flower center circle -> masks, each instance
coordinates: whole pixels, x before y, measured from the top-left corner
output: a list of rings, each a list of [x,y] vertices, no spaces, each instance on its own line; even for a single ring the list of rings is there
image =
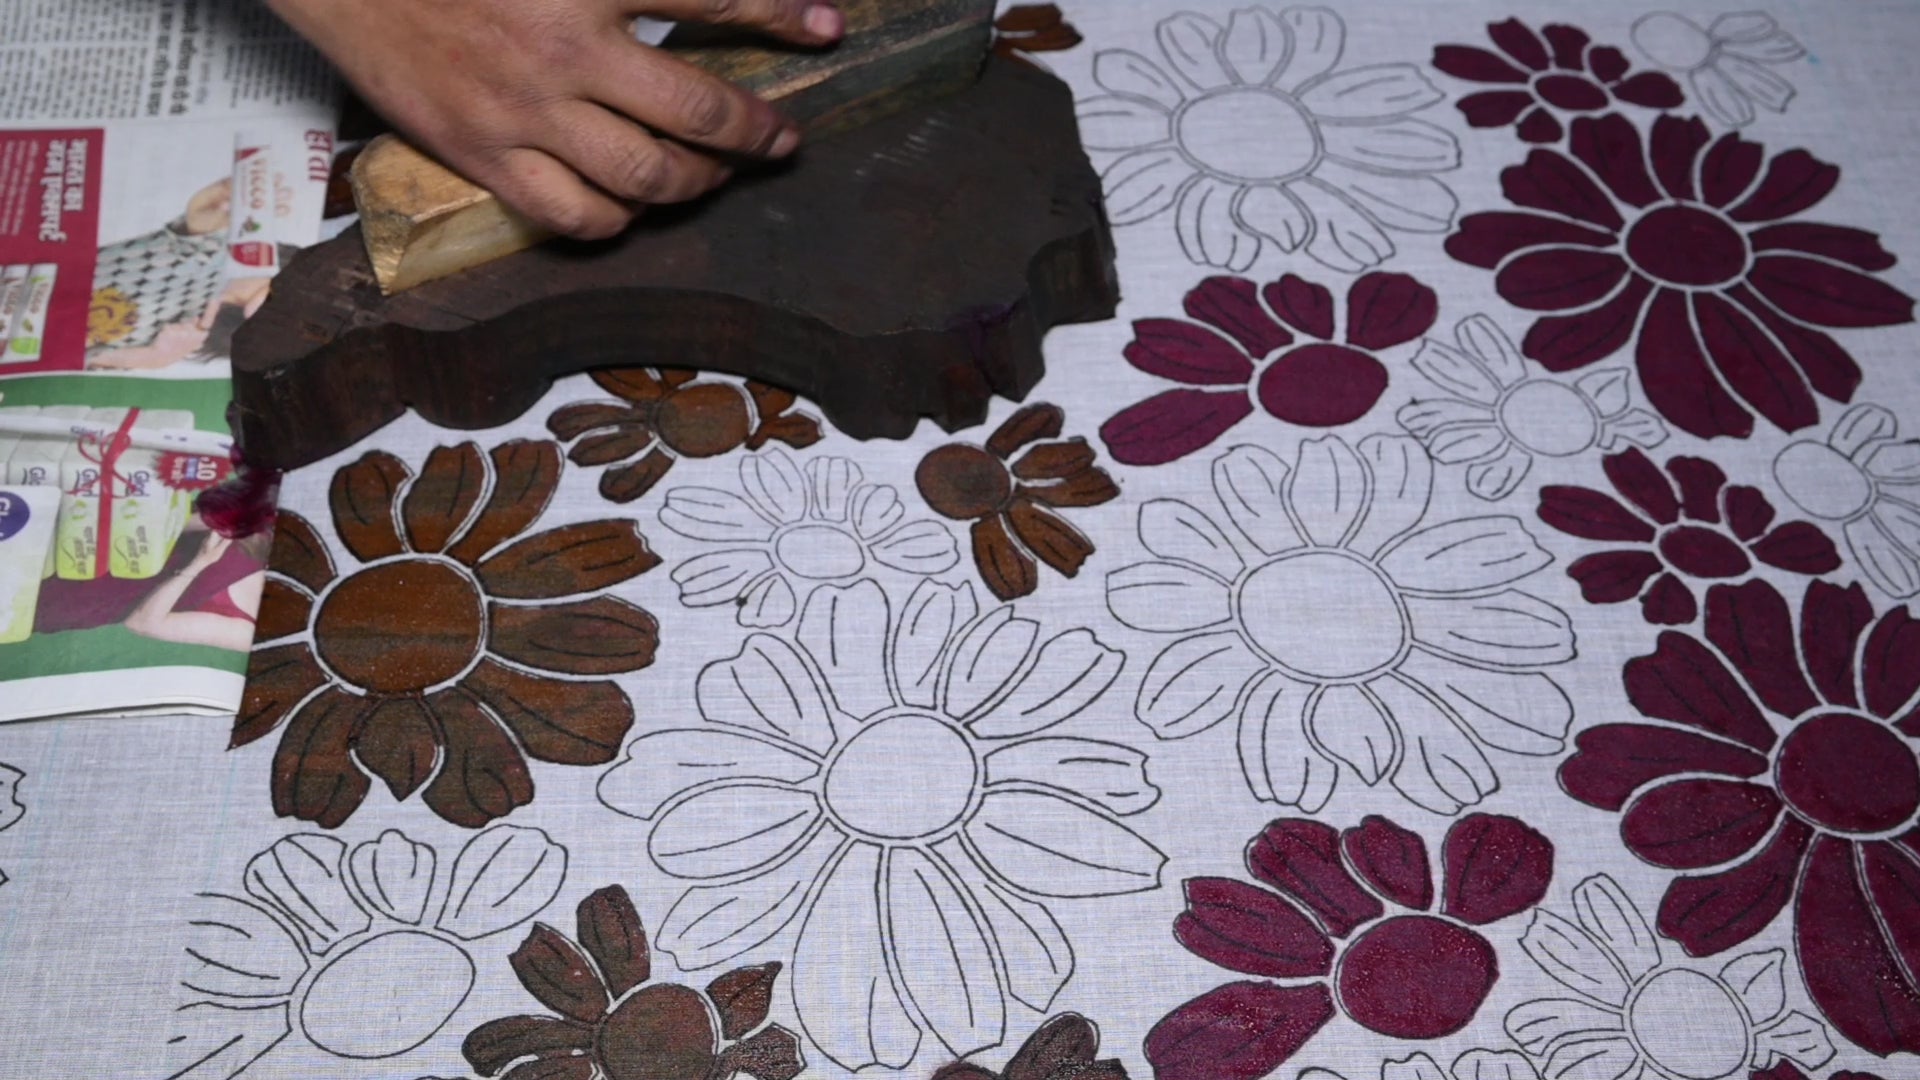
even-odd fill
[[[469,576],[446,561],[433,558],[405,558],[363,569],[340,583],[325,599],[314,621],[315,642],[322,658],[341,678],[365,690],[380,693],[406,693],[426,690],[460,675],[476,659],[484,637],[484,597]]]
[[[1257,391],[1260,403],[1274,418],[1301,426],[1332,427],[1358,420],[1371,409],[1388,386],[1388,372],[1375,357],[1347,346],[1321,343],[1291,349],[1264,370],[1259,377]]]
[[[1826,520],[1846,520],[1866,510],[1875,498],[1874,484],[1865,473],[1847,457],[1830,446],[1809,442],[1796,442],[1782,451],[1775,461],[1775,477],[1789,496],[1809,514]]]
[[[827,525],[800,525],[781,534],[774,544],[774,553],[785,568],[800,577],[815,580],[828,580],[852,576],[865,565],[865,556],[858,541],[840,528]]]
[[[473,987],[476,969],[461,948],[438,936],[417,931],[398,931],[377,936],[334,957],[313,979],[299,1008],[299,1026],[317,1047],[341,1057],[359,1059],[391,1057],[413,1049],[430,1039],[453,1015]]]
[[[1219,177],[1238,181],[1267,182],[1285,180],[1305,174],[1320,158],[1317,128],[1305,110],[1290,97],[1267,88],[1238,88],[1207,95],[1185,106],[1175,118],[1174,129],[1178,144],[1195,165]]]
[[[662,441],[679,455],[691,458],[713,457],[741,447],[751,434],[746,401],[739,390],[728,384],[697,384],[679,388],[660,402],[655,413],[656,430]]]
[[[985,449],[961,444],[950,444],[936,449],[925,457],[916,470],[916,484],[930,507],[938,513],[956,520],[971,520],[997,512],[1012,495],[1012,478],[1006,466]]]
[[[1680,15],[1662,12],[1646,15],[1634,24],[1631,34],[1633,42],[1656,64],[1675,71],[1689,71],[1704,64],[1710,57],[1714,44],[1709,34],[1700,27]]]
[[[1906,824],[1920,808],[1920,760],[1916,760],[1915,747],[1885,724],[1856,715],[1830,712],[1799,723],[1782,743],[1776,767],[1778,791],[1798,814],[1818,826],[1839,833],[1878,834]]]
[[[1588,112],[1605,108],[1611,99],[1609,93],[1591,78],[1562,72],[1546,74],[1535,79],[1534,88],[1539,97],[1550,104],[1567,111]]]
[[[1497,977],[1497,958],[1491,945],[1477,933],[1457,924],[1427,914],[1392,917],[1367,930],[1344,951],[1335,983],[1344,1012],[1371,1030],[1394,1038],[1431,1039],[1461,1030],[1474,1017]]]
[[[851,831],[888,842],[931,837],[961,820],[971,810],[980,767],[968,740],[951,726],[925,715],[902,714],[875,720],[850,739],[830,764],[823,789],[828,810]]]
[[[1729,221],[1717,213],[1692,205],[1666,205],[1648,212],[1629,227],[1625,240],[1625,253],[1640,270],[1661,283],[1685,287],[1706,287],[1726,284],[1745,275],[1750,251],[1745,235]]]
[[[1751,561],[1745,551],[1736,541],[1715,529],[1694,525],[1681,525],[1666,531],[1660,538],[1657,545],[1661,555],[1670,566],[1692,577],[1708,579],[1732,578],[1745,574],[1751,567]]]
[[[608,1080],[703,1080],[712,1075],[719,1055],[714,1026],[707,1004],[696,991],[676,984],[644,987],[617,1006],[600,1026],[595,1038],[595,1057]]]
[[[1500,403],[1498,413],[1500,425],[1509,436],[1527,450],[1551,457],[1571,456],[1592,447],[1600,436],[1601,420],[1591,404],[1572,387],[1547,379],[1532,379],[1514,388]]]
[[[1253,571],[1239,591],[1239,620],[1252,644],[1279,666],[1310,681],[1351,680],[1386,668],[1400,657],[1409,639],[1408,625],[1398,594],[1378,570],[1345,552],[1322,549],[1284,556]],[[1338,615],[1339,632],[1329,633],[1335,611]]]
[[[1665,1073],[1690,1080],[1717,1080],[1742,1072],[1749,1056],[1749,1022],[1744,1010],[1721,983],[1697,971],[1677,969],[1654,974],[1641,988],[1628,1009],[1628,1027],[1643,1053]]]

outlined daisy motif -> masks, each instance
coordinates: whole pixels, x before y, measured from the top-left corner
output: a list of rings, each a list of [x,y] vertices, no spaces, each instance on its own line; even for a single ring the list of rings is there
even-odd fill
[[[893,486],[866,482],[861,466],[848,457],[814,457],[802,468],[785,452],[778,449],[740,460],[738,492],[705,487],[677,487],[669,491],[658,517],[664,526],[680,535],[716,548],[681,561],[671,572],[683,604],[696,608],[734,605],[739,626],[754,628],[782,627],[794,619],[808,589],[823,583],[845,584],[875,565],[911,575],[928,576],[952,569],[961,559],[952,531],[930,517],[908,521],[908,508]]]
[[[1316,812],[1326,805],[1343,770],[1370,787],[1385,780],[1413,804],[1447,816],[1482,801],[1500,782],[1482,747],[1537,757],[1559,753],[1572,718],[1572,704],[1544,670],[1575,658],[1575,634],[1565,612],[1514,586],[1552,561],[1515,516],[1488,516],[1427,522],[1433,464],[1413,438],[1375,435],[1353,448],[1334,436],[1301,443],[1291,465],[1263,447],[1239,446],[1214,461],[1213,482],[1228,528],[1189,503],[1163,498],[1139,509],[1139,537],[1154,559],[1109,574],[1106,593],[1112,614],[1130,628],[1179,637],[1153,660],[1137,695],[1136,716],[1162,739],[1187,738],[1237,714],[1239,763],[1255,798]]]
[[[1143,755],[1127,747],[1051,730],[1093,709],[1120,672],[1121,656],[1080,628],[1041,641],[1039,625],[1004,607],[978,614],[972,587],[923,582],[897,611],[876,583],[817,588],[798,622],[797,643],[755,634],[736,655],[705,668],[694,697],[705,726],[644,734],[600,783],[600,800],[616,812],[652,822],[647,852],[662,872],[693,883],[668,912],[655,944],[690,972],[730,961],[796,923],[789,986],[806,1037],[844,1069],[907,1066],[928,1033],[954,1058],[1001,1045],[1013,1001],[1044,1013],[1072,973],[1073,952],[1048,904],[1157,889],[1166,857],[1121,822],[1158,801]]]
[[[1654,63],[1688,80],[1691,100],[1715,121],[1732,128],[1744,127],[1757,117],[1756,107],[1782,114],[1797,92],[1790,82],[1767,68],[1805,57],[1806,49],[1766,13],[1750,11],[1721,15],[1705,28],[1684,16],[1670,12],[1656,12],[1641,17],[1632,25],[1633,44]]]
[[[1904,599],[1920,594],[1920,439],[1899,440],[1898,420],[1880,405],[1860,404],[1843,413],[1824,442],[1796,441],[1776,457],[1773,472],[1780,487],[1796,505],[1815,518],[1839,523],[1858,568],[1872,584],[1893,597]]]
[[[658,626],[650,612],[603,592],[659,564],[632,520],[605,519],[530,531],[553,499],[563,463],[553,442],[514,440],[483,453],[474,443],[433,449],[418,475],[391,453],[374,450],[335,472],[329,494],[335,535],[357,565],[342,569],[313,525],[292,511],[279,512],[246,687],[229,746],[237,749],[280,731],[270,773],[274,813],[337,828],[361,806],[376,778],[400,801],[418,793],[433,813],[470,829],[509,814],[535,797],[528,758],[572,766],[611,762],[634,717],[632,701],[609,676],[650,666],[658,644]]]
[[[798,399],[790,392],[753,381],[701,378],[701,372],[679,369],[632,368],[599,370],[589,374],[594,384],[619,398],[620,402],[586,401],[561,407],[548,417],[547,428],[560,440],[573,443],[568,458],[579,466],[610,466],[602,474],[598,488],[603,497],[618,504],[634,501],[649,492],[681,458],[713,458],[741,449],[755,452],[774,440],[798,449],[817,443],[823,434],[818,419],[794,409]]]
[[[1434,48],[1432,66],[1450,76],[1490,87],[1463,97],[1456,105],[1470,125],[1480,129],[1514,124],[1517,136],[1529,143],[1558,143],[1566,130],[1558,114],[1595,114],[1620,102],[1652,109],[1671,109],[1684,103],[1681,89],[1670,76],[1657,72],[1632,73],[1626,56],[1616,46],[1595,44],[1584,30],[1567,24],[1547,24],[1536,31],[1515,17],[1487,25],[1488,38],[1498,51],[1471,45],[1442,44]]]
[[[1390,1059],[1382,1063],[1378,1074],[1379,1080],[1544,1080],[1526,1056],[1514,1051],[1493,1051],[1478,1047],[1455,1057],[1451,1068],[1444,1068],[1431,1056],[1421,1051],[1402,1059]],[[1347,1075],[1317,1067],[1302,1071],[1296,1080],[1347,1080]]]
[[[506,1080],[723,1080],[743,1074],[755,1080],[792,1080],[806,1068],[795,1034],[767,1020],[781,964],[769,963],[726,971],[701,990],[653,980],[650,949],[640,917],[624,887],[610,885],[591,894],[578,905],[574,940],[539,922],[509,960],[524,989],[560,1016],[520,1015],[489,1021],[470,1033],[461,1046],[464,1057],[482,1077],[505,1075]]]
[[[0,833],[10,829],[24,817],[26,809],[19,799],[19,785],[26,777],[22,771],[10,765],[0,762]],[[0,870],[0,885],[5,885],[8,880],[4,870]]]
[[[253,859],[244,872],[240,894],[210,893],[190,926],[182,984],[189,1000],[173,1014],[180,1029],[167,1041],[168,1080],[230,1080],[295,1035],[315,1050],[344,1059],[385,1059],[414,1050],[438,1033],[462,1005],[476,982],[470,943],[496,935],[530,919],[555,899],[566,875],[567,851],[539,830],[499,824],[471,837],[447,871],[440,870],[436,850],[393,830],[351,848],[333,835],[299,834],[282,839]]]
[[[1452,397],[1416,399],[1397,411],[1399,426],[1418,439],[1440,465],[1467,465],[1467,489],[1482,500],[1497,501],[1517,491],[1538,457],[1566,458],[1597,449],[1609,453],[1625,444],[1651,449],[1670,437],[1665,424],[1650,411],[1632,406],[1630,370],[1603,367],[1567,381],[1530,365],[1499,326],[1482,314],[1463,319],[1454,330],[1457,347],[1428,337],[1410,363],[1415,369]]]
[[[1106,93],[1080,103],[1078,124],[1088,149],[1121,153],[1104,171],[1108,211],[1115,226],[1139,224],[1171,211],[1180,243],[1191,261],[1242,273],[1253,265],[1267,243],[1286,253],[1299,250],[1336,271],[1357,272],[1376,266],[1396,251],[1390,231],[1436,234],[1449,230],[1458,206],[1454,193],[1434,175],[1459,167],[1459,145],[1450,131],[1413,115],[1445,99],[1413,63],[1387,63],[1342,68],[1347,29],[1337,14],[1325,7],[1245,8],[1235,11],[1225,27],[1205,15],[1183,12],[1161,20],[1156,30],[1161,62],[1127,49],[1104,50],[1094,57],[1093,79]]]
[[[1723,964],[1697,965],[1667,956],[1643,915],[1613,879],[1603,874],[1587,878],[1571,891],[1577,922],[1545,909],[1536,909],[1520,946],[1544,972],[1577,997],[1541,999],[1519,1004],[1506,1015],[1505,1030],[1542,1068],[1543,1076],[1640,1076],[1694,1080],[1735,1080],[1786,1061],[1807,1070],[1820,1067],[1836,1053],[1825,1027],[1815,1018],[1787,1008],[1784,950],[1776,949],[1743,954]]]

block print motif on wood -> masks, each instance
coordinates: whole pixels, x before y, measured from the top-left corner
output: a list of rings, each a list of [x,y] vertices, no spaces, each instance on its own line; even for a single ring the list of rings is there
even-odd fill
[[[524,989],[560,1016],[522,1015],[493,1020],[474,1030],[463,1043],[463,1054],[481,1076],[537,1076],[547,1080],[723,1080],[743,1074],[755,1080],[792,1080],[806,1068],[795,1034],[767,1020],[781,966],[778,962],[739,968],[720,975],[701,990],[653,979],[649,944],[638,913],[625,888],[610,885],[587,896],[577,908],[577,935],[573,940],[538,922],[510,961]]]
[[[329,494],[334,534],[354,565],[343,573],[332,550],[313,525],[290,510],[280,515],[247,688],[231,741],[235,749],[281,732],[270,770],[274,813],[335,828],[361,807],[375,778],[399,801],[418,793],[431,810],[452,823],[475,828],[512,812],[535,796],[527,759],[589,766],[611,761],[633,720],[632,702],[612,680],[582,678],[635,671],[651,663],[659,636],[650,613],[605,591],[653,568],[659,562],[631,520],[607,519],[532,531],[555,491],[563,462],[552,442],[509,441],[484,453],[473,443],[435,448],[418,475],[389,452],[373,451],[336,471]]]
[[[607,466],[598,484],[601,495],[614,503],[629,503],[649,493],[678,460],[718,457],[737,450],[757,451],[775,440],[796,449],[810,446],[822,437],[818,419],[794,408],[797,400],[791,393],[751,381],[744,383],[700,377],[698,371],[637,368],[596,371],[590,377],[601,388],[619,398],[618,402],[580,402],[557,409],[546,421],[553,436],[571,444],[569,459],[582,467]]]
[[[1039,587],[1041,562],[1064,577],[1074,578],[1094,551],[1093,541],[1067,520],[1064,511],[1104,504],[1121,494],[1111,475],[1094,463],[1097,456],[1082,437],[1060,438],[1066,417],[1056,405],[1038,404],[1018,410],[994,430],[983,446],[956,442],[931,450],[916,467],[916,485],[931,509],[952,520],[971,521],[972,556],[982,580],[998,599],[1009,601],[1032,594]]]

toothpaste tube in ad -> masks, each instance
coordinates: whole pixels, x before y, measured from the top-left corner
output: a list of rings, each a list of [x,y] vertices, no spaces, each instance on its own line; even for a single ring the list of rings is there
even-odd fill
[[[278,269],[277,226],[286,176],[277,169],[272,136],[264,132],[243,130],[236,134],[231,187],[227,252],[227,275],[232,278],[272,276]]]
[[[26,277],[23,297],[10,327],[4,352],[0,352],[0,363],[31,363],[41,359],[43,342],[58,269],[54,264],[41,264],[31,267]]]
[[[102,483],[113,498],[109,542],[109,574],[118,579],[146,579],[156,576],[166,563],[185,524],[193,495],[168,483],[167,464],[180,454],[136,447],[125,450]],[[141,411],[133,431],[192,430],[195,418],[190,411],[154,409]]]
[[[97,576],[99,537],[99,500],[103,492],[102,465],[105,443],[89,438],[70,443],[61,459],[59,482],[64,493],[56,533],[56,573],[64,580],[90,580]],[[128,416],[127,408],[97,408],[89,410],[83,419],[87,427],[115,431]]]
[[[42,578],[41,571],[50,553],[61,494],[57,488],[48,486],[0,486],[0,644],[20,643],[31,636]]]
[[[7,426],[8,420],[41,415],[41,409],[37,406],[0,406],[0,484],[7,483],[7,462],[18,447],[24,436],[10,432]]]
[[[21,437],[7,460],[4,481],[13,486],[42,486],[59,488],[61,463],[73,441],[71,434]],[[47,421],[80,422],[91,411],[85,406],[64,405],[41,407],[36,418]],[[44,555],[43,578],[53,576],[56,568],[55,553],[50,543]]]
[[[7,344],[10,339],[13,324],[25,304],[28,276],[32,268],[24,263],[0,267],[0,354],[4,354]]]

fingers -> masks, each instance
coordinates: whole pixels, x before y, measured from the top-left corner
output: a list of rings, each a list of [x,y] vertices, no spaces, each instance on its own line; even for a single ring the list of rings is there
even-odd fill
[[[671,141],[655,137],[639,126],[596,105],[582,102],[570,104],[556,118],[538,147],[571,166],[600,189],[618,199],[647,204],[677,203],[695,198],[722,184],[731,171],[719,161]]]
[[[677,58],[626,39],[614,38],[603,42],[594,61],[584,66],[586,95],[674,140],[728,154],[752,157],[784,157],[798,147],[800,130],[769,104],[749,92]]]
[[[476,169],[470,175],[515,210],[556,234],[586,240],[602,239],[618,234],[633,218],[635,209],[590,186],[578,174],[547,153],[535,149],[517,148],[504,151],[490,168]]]
[[[844,17],[832,0],[626,0],[632,14],[644,14],[666,19],[750,28],[799,44],[826,44],[838,39],[844,31]]]

